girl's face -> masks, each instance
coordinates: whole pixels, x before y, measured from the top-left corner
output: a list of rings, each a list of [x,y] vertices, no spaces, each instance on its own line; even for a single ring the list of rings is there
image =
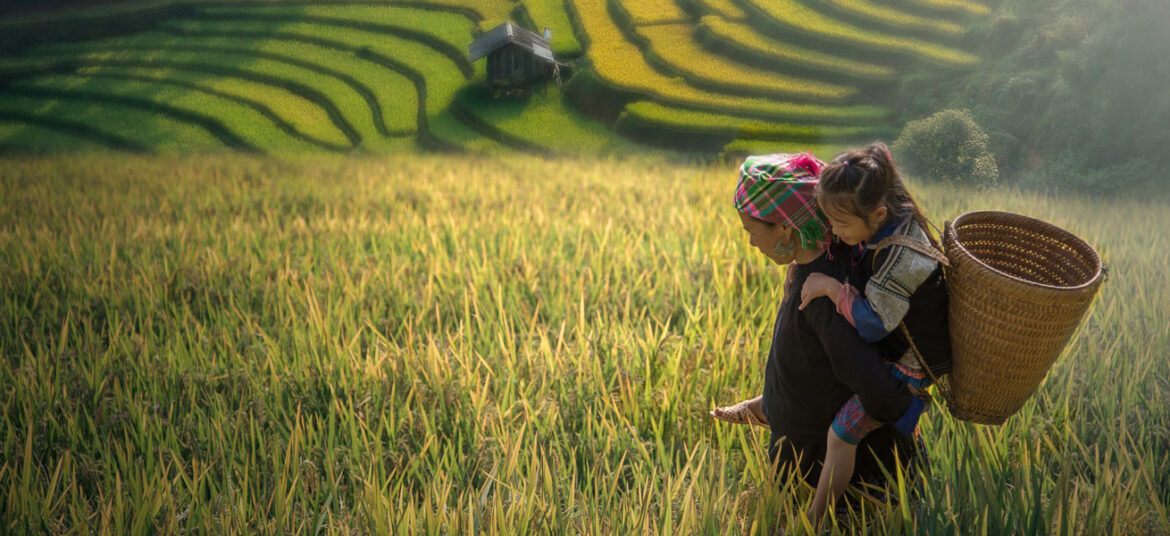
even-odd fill
[[[872,212],[864,219],[831,204],[826,203],[821,207],[829,222],[835,235],[842,241],[849,245],[853,246],[867,240],[875,234],[884,222],[888,213],[886,206],[880,206]]]
[[[796,248],[791,246],[798,246],[793,242],[795,238],[791,228],[783,225],[766,222],[744,214],[740,211],[739,215],[744,228],[750,235],[750,244],[770,259],[781,265],[787,265],[795,260]],[[778,243],[781,250],[790,250],[791,252],[783,255],[776,252]]]

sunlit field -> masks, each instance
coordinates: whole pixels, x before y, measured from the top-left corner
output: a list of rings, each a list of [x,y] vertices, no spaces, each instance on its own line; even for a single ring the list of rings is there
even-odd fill
[[[457,156],[282,160],[236,156],[112,156],[0,159],[0,405],[0,534],[770,534],[780,523],[798,535],[812,488],[771,479],[764,432],[713,422],[708,409],[759,393],[783,273],[749,246],[731,204],[736,162],[696,167],[651,160],[486,159]],[[1170,236],[1170,202],[1049,196],[1006,189],[987,192],[912,182],[911,187],[936,223],[974,209],[1012,210],[1045,219],[1074,232],[1098,248],[1110,270],[1099,297],[1037,395],[1002,427],[957,422],[937,402],[922,422],[931,471],[917,486],[894,475],[900,505],[870,504],[836,530],[880,534],[1170,534]]]

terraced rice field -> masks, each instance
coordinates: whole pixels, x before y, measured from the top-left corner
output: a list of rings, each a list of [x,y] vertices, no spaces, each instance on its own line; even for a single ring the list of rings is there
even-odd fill
[[[968,0],[564,0],[463,0],[367,1],[305,0],[291,4],[244,0],[180,1],[136,1],[10,18],[0,23],[0,151],[53,153],[104,148],[165,153],[229,149],[278,154],[313,152],[364,153],[433,150],[485,153],[585,154],[660,148],[730,153],[807,143],[833,147],[897,133],[889,107],[896,95],[898,74],[910,63],[923,61],[958,70],[980,61],[955,46],[964,26],[990,13],[988,6]],[[551,82],[520,97],[487,95],[483,62],[468,62],[467,46],[478,36],[507,19],[552,31],[551,45],[562,65],[564,88]],[[678,134],[686,143],[673,148],[668,137]]]

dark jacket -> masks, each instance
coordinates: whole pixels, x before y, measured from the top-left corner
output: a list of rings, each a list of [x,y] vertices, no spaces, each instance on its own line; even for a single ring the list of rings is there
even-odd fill
[[[903,384],[892,377],[877,347],[864,341],[828,299],[815,299],[803,311],[797,310],[800,300],[789,297],[783,301],[778,314],[766,368],[763,395],[763,408],[772,429],[771,454],[780,457],[782,464],[793,461],[800,454],[802,474],[815,485],[819,464],[812,462],[823,460],[827,432],[838,410],[855,394],[859,395],[863,406],[871,416],[884,422],[894,422],[908,409],[912,396]],[[907,457],[915,450],[910,438],[896,432],[889,426],[884,426],[865,438],[860,446],[856,477],[875,469],[878,458],[889,467],[895,448]],[[796,266],[791,276],[794,291],[800,288],[810,272],[821,272],[841,280],[853,270],[847,250],[841,249],[833,255],[824,255],[811,263]],[[782,440],[790,448],[780,448]]]

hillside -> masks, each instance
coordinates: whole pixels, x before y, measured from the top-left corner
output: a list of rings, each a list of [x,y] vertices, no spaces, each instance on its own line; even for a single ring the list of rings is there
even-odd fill
[[[964,50],[964,27],[987,16],[988,7],[972,0],[783,0],[688,0],[622,1],[545,0],[309,1],[190,0],[159,3],[134,1],[20,14],[0,22],[0,151],[52,153],[114,149],[162,154],[230,150],[278,154],[320,152],[377,154],[423,150],[483,153],[596,154],[664,149],[710,154],[805,148],[827,155],[846,144],[896,136],[900,124],[894,106],[900,74],[926,64],[943,71],[967,72],[982,61]],[[522,97],[494,96],[486,90],[484,61],[468,62],[468,46],[477,36],[508,19],[534,29],[550,28],[554,53],[566,67],[563,87],[550,83]]]

